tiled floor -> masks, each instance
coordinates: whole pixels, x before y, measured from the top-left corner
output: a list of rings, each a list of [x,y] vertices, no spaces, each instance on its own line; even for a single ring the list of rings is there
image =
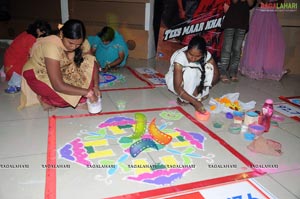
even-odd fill
[[[83,110],[75,110],[71,108],[61,109],[57,109],[52,112],[44,112],[40,106],[29,107],[21,111],[16,110],[19,100],[19,94],[7,94],[2,91],[6,88],[6,83],[2,80],[0,84],[0,178],[0,199],[39,199],[44,198],[46,170],[41,166],[46,163],[47,155],[48,131],[48,117],[53,115],[62,116],[84,114],[88,113]],[[279,157],[269,156],[251,153],[247,150],[245,141],[242,136],[236,136],[228,133],[228,131],[225,127],[220,130],[213,129],[211,122],[214,118],[223,118],[226,127],[231,121],[224,118],[224,114],[212,114],[210,120],[202,123],[229,144],[240,153],[252,162],[256,164],[269,164],[278,165],[279,169],[269,169],[265,175],[255,178],[258,182],[275,196],[280,199],[289,199],[300,198],[300,157],[298,153],[300,150],[300,123],[288,118],[279,123],[279,128],[272,127],[269,133],[265,134],[265,138],[270,138],[281,142],[283,149],[283,155]],[[255,109],[259,110],[266,98],[271,98],[276,102],[282,102],[277,98],[281,95],[286,96],[300,96],[300,75],[287,75],[279,82],[267,80],[257,81],[249,79],[244,77],[240,77],[240,82],[227,84],[218,83],[210,92],[210,97],[216,98],[228,93],[232,93],[236,92],[240,93],[240,100],[245,102],[253,100],[257,102]],[[122,99],[127,102],[126,110],[144,109],[153,108],[163,108],[175,106],[174,104],[176,97],[164,87],[159,87],[154,89],[136,90],[111,91],[103,92],[102,107],[103,105],[103,113],[113,111],[117,111],[116,101]],[[140,67],[153,67],[162,73],[166,72],[168,68],[168,63],[163,61],[157,62],[154,60],[143,60],[129,59],[128,64],[131,68]],[[29,168],[21,169],[4,168],[8,164],[15,165],[21,164],[30,166]],[[98,195],[93,195],[93,189],[91,189],[85,198],[103,198]],[[113,188],[104,190],[108,195],[115,196],[115,188],[117,185]],[[183,109],[188,113],[193,115],[194,111],[191,106],[184,106]],[[61,194],[65,190],[61,190],[57,197],[59,199],[68,199]],[[65,193],[79,187],[68,186],[70,190],[66,189]],[[80,173],[74,177],[74,181],[80,180]],[[82,123],[89,119],[84,117],[80,119]],[[208,109],[208,100],[206,100],[205,104]],[[140,191],[137,184],[136,192]],[[185,177],[187,183],[190,180]],[[68,179],[73,177],[69,175]],[[64,175],[59,171],[60,175]],[[99,193],[98,189],[95,193]],[[75,196],[71,198],[79,198]]]

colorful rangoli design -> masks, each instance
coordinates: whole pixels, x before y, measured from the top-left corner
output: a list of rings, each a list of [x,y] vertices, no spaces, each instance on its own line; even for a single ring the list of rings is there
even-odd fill
[[[200,132],[192,132],[186,129],[181,129],[174,126],[174,120],[180,121],[183,116],[179,111],[162,111],[158,117],[149,118],[141,112],[133,113],[133,117],[119,116],[110,117],[98,124],[95,132],[81,131],[79,136],[69,141],[57,150],[59,158],[86,167],[100,166],[105,169],[105,176],[100,174],[95,176],[95,180],[103,181],[108,184],[112,184],[112,176],[119,174],[125,175],[124,179],[154,185],[169,185],[179,180],[190,172],[195,166],[195,159],[202,159],[208,163],[213,163],[215,155],[204,151],[206,137]],[[120,150],[113,149],[109,143],[116,142],[114,146],[118,146]],[[152,153],[156,160],[150,157]]]
[[[152,84],[157,85],[164,85],[166,84],[165,80],[164,75],[151,68],[143,67],[139,68],[136,68],[135,70],[142,75],[145,79],[149,80]]]
[[[111,87],[119,83],[123,83],[127,80],[125,80],[125,76],[121,74],[117,73],[99,73],[99,84],[100,88],[105,87]]]

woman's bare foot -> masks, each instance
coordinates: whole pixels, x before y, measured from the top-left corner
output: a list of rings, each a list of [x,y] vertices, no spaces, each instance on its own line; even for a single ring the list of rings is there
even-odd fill
[[[46,103],[42,101],[41,96],[38,95],[37,97],[40,103],[43,108],[44,111],[53,111],[57,108],[53,106]]]
[[[230,79],[225,75],[221,75],[220,77],[220,81],[223,83],[227,84],[230,83]]]

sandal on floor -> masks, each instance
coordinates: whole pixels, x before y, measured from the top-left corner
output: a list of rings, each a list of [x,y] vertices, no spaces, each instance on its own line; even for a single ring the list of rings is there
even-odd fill
[[[234,76],[232,78],[231,76],[231,81],[234,82],[238,82],[239,81],[238,77]]]
[[[5,92],[9,94],[12,94],[17,93],[22,89],[20,87],[14,86],[9,86],[6,90],[5,88]]]
[[[221,75],[220,78],[221,82],[224,83],[230,83],[230,81],[226,75]]]

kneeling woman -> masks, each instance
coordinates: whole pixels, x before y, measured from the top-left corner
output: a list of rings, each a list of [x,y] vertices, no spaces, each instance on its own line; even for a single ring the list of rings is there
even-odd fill
[[[75,108],[82,104],[84,104],[87,98],[92,102],[95,102],[101,94],[98,85],[98,71],[95,57],[89,54],[90,50],[90,47],[87,40],[85,39],[86,33],[84,25],[80,20],[70,19],[60,29],[58,35],[53,35],[43,38],[38,39],[32,49],[30,58],[25,65],[23,69],[23,73],[21,99],[20,109],[33,104],[40,102],[44,109],[47,110],[57,107],[66,107],[70,106]]]
[[[193,105],[196,111],[203,113],[206,111],[201,101],[208,97],[210,87],[215,84],[218,80],[219,74],[216,64],[214,60],[209,52],[207,52],[205,40],[199,36],[194,36],[189,43],[189,45],[178,50],[172,55],[170,62],[170,67],[168,72],[165,76],[166,83],[169,90],[178,95],[177,102],[179,104],[189,103]]]

